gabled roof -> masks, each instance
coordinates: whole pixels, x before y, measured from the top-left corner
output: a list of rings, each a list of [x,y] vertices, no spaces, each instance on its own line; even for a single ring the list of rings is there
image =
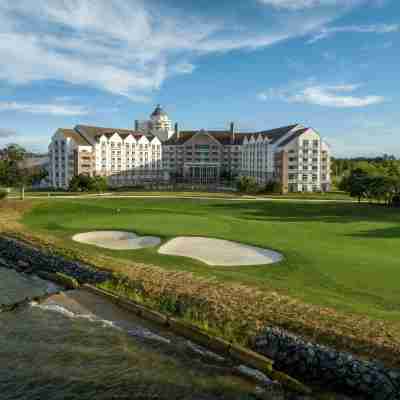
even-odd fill
[[[297,138],[307,131],[310,128],[302,128],[304,129],[297,130],[291,135],[287,138],[281,143],[280,142],[279,147],[283,147],[285,146],[293,140]]]
[[[222,130],[210,130],[204,131],[215,139],[222,145],[241,145],[245,137],[249,137],[254,136],[255,138],[262,136],[263,138],[267,137],[273,145],[284,136],[299,125],[297,124],[287,126],[270,130],[261,131],[255,132],[240,132],[234,134],[234,142],[232,142],[232,135],[230,131]],[[178,135],[174,134],[171,138],[167,140],[164,144],[169,145],[182,145],[194,136],[199,130],[193,131],[180,131]]]
[[[108,138],[112,137],[116,132],[121,138],[125,139],[128,135],[132,135],[136,140],[143,136],[144,136],[143,132],[133,130],[116,128],[111,128],[91,126],[82,125],[78,125],[73,129],[91,140],[96,141],[100,137],[104,135]],[[148,135],[150,141],[154,136],[152,135]]]
[[[57,131],[61,133],[62,133],[65,138],[69,138],[73,140],[77,145],[81,145],[86,146],[91,145],[89,141],[78,132],[74,130],[70,129],[64,129],[62,128]]]
[[[293,124],[295,125],[291,125],[273,129],[272,130],[268,130],[256,132],[252,133],[255,135],[260,135],[265,137],[265,136],[269,138],[272,144],[276,143],[278,141],[284,136],[292,130],[298,126],[298,124]]]
[[[235,133],[234,138],[234,142],[232,142],[232,135],[230,131],[207,130],[203,132],[209,135],[216,140],[222,145],[240,145],[243,141],[246,134],[239,133]],[[180,131],[178,135],[175,134],[168,139],[168,140],[163,143],[166,145],[182,145],[192,138],[196,134],[202,131],[198,130],[195,130],[193,131]]]

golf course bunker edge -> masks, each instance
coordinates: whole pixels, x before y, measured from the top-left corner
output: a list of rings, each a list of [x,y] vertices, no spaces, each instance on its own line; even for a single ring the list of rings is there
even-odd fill
[[[281,261],[283,258],[282,254],[272,250],[231,241],[204,237],[199,237],[181,236],[170,240],[159,248],[158,253],[166,255],[172,255],[189,257],[203,262],[212,266],[240,266],[259,265],[275,263]]]
[[[158,246],[161,242],[160,237],[148,236],[139,236],[132,232],[120,231],[91,231],[93,232],[80,233],[73,236],[72,239],[77,242],[82,243],[113,250],[135,250],[150,247]]]

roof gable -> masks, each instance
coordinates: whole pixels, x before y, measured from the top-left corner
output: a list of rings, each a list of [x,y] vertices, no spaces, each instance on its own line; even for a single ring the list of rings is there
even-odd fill
[[[149,144],[149,140],[146,138],[147,137],[143,135],[139,138],[138,143],[141,144]]]
[[[187,142],[191,142],[192,141],[196,138],[200,136],[205,136],[209,138],[215,143],[219,145],[220,145],[220,143],[212,134],[207,131],[203,130],[199,130],[201,131],[196,132],[191,138],[187,140]]]
[[[111,141],[121,141],[122,143],[122,139],[120,135],[116,132],[108,139]]]
[[[287,145],[294,140],[298,138],[309,130],[311,128],[304,128],[294,131],[293,133],[280,143],[279,142],[279,147],[283,147]]]
[[[66,139],[70,139],[74,141],[76,145],[87,146],[92,144],[84,137],[78,132],[72,129],[67,129],[61,128],[57,130],[56,134],[58,137],[62,137]]]
[[[136,143],[136,141],[133,135],[131,133],[127,135],[124,140],[125,143]]]
[[[150,142],[152,144],[161,144],[161,142],[158,137],[154,136]]]

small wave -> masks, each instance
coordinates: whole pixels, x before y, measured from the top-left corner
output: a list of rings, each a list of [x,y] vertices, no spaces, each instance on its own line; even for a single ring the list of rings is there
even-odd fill
[[[56,312],[64,315],[70,318],[77,319],[75,318],[90,320],[88,321],[99,323],[104,327],[108,327],[128,332],[126,333],[131,336],[163,342],[169,344],[170,340],[155,333],[146,328],[142,327],[137,327],[128,329],[124,329],[121,325],[123,324],[115,321],[107,320],[96,317],[94,314],[83,314],[75,313],[68,309],[58,304],[41,304],[33,301],[29,304],[33,307],[36,307],[47,311]]]
[[[240,365],[235,368],[239,371],[239,372],[250,377],[255,379],[265,385],[270,385],[277,384],[272,380],[268,377],[262,372],[256,369],[254,369],[244,365]]]
[[[98,318],[92,314],[83,314],[75,313],[60,305],[56,304],[40,304],[35,302],[31,302],[31,306],[39,308],[48,311],[57,312],[66,316],[70,318],[74,318],[85,319],[94,322],[101,323],[105,327],[110,327],[115,328],[120,330],[121,328],[117,326],[115,322],[108,320]]]
[[[146,328],[138,327],[137,328],[131,329],[127,331],[129,335],[133,336],[147,339],[160,341],[166,343],[170,344],[170,340],[154,333]]]
[[[215,360],[221,362],[225,360],[225,358],[201,346],[194,343],[187,339],[186,344],[191,350],[200,355],[203,356],[214,359]]]

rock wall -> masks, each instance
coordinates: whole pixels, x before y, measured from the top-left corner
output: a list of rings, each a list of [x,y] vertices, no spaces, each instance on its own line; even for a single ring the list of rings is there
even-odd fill
[[[269,328],[255,339],[255,350],[274,360],[276,368],[284,371],[307,382],[330,386],[336,390],[344,392],[350,395],[360,395],[368,399],[379,400],[400,400],[400,371],[387,369],[378,362],[370,362],[357,359],[350,354],[336,351],[328,347],[307,342],[298,337],[278,328]]]
[[[64,258],[50,252],[45,252],[37,249],[27,244],[8,237],[0,236],[0,259],[4,259],[5,263],[3,267],[8,265],[14,267],[22,272],[33,272],[43,271],[51,273],[64,273],[74,278],[80,283],[95,283],[103,281],[109,277],[109,273],[97,270],[89,266],[82,263],[64,259]]]

